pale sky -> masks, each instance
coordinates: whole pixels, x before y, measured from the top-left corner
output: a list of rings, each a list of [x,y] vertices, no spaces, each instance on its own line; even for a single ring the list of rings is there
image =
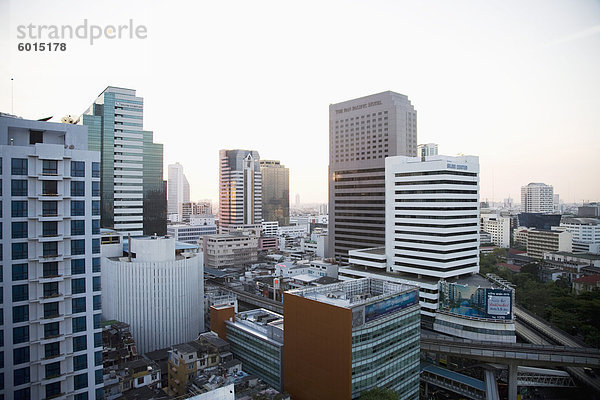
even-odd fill
[[[520,202],[520,187],[530,182],[550,183],[565,202],[600,200],[600,1],[592,1],[252,1],[54,1],[0,0],[0,111],[11,113],[11,77],[14,77],[14,114],[31,119],[82,113],[107,85],[135,88],[144,101],[144,129],[154,131],[155,141],[165,144],[165,180],[167,164],[181,162],[191,185],[191,199],[217,198],[219,148],[257,149],[262,159],[278,159],[290,169],[291,202],[299,192],[302,202],[327,202],[328,104],[389,90],[407,95],[418,112],[418,143],[436,142],[444,155],[468,154],[480,156],[482,200],[501,200],[509,196]],[[17,39],[17,25],[81,25],[86,18],[90,25],[145,25],[147,39],[98,39],[92,46],[84,39],[49,40],[68,43],[66,52],[19,52],[18,43],[36,39]]]

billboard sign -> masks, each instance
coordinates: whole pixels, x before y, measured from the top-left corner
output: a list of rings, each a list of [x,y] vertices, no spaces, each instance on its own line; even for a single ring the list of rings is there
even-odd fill
[[[411,306],[419,304],[418,290],[413,290],[408,292],[397,295],[365,306],[365,323],[369,322],[376,319]]]
[[[495,319],[512,320],[513,302],[512,291],[503,289],[485,288],[441,281],[439,285],[439,310],[463,316],[486,319]]]

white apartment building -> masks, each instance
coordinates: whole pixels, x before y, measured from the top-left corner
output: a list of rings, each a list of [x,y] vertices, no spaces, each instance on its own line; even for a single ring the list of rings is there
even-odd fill
[[[562,229],[545,230],[529,229],[527,236],[527,256],[540,259],[544,258],[544,253],[565,252],[572,252],[572,241],[573,237],[572,233],[566,230]]]
[[[523,212],[530,213],[552,213],[554,210],[554,192],[552,186],[541,183],[531,183],[521,188],[521,208]]]
[[[281,237],[282,236],[291,238],[298,237],[303,237],[307,235],[309,231],[308,225],[291,225],[289,226],[281,226],[278,228],[277,235]]]
[[[572,233],[573,237],[573,252],[582,253],[587,253],[600,254],[600,220],[596,218],[562,218],[559,226]]]
[[[184,224],[175,224],[167,226],[167,232],[168,236],[173,237],[176,241],[193,244],[199,244],[203,235],[211,235],[217,233],[217,226],[213,223],[211,224],[194,223]]]
[[[167,199],[167,204],[168,206],[167,211],[169,214],[180,213],[180,205],[185,202],[190,202],[190,188],[189,183],[183,172],[183,166],[177,162],[177,163],[168,165]]]
[[[278,221],[263,221],[262,224],[262,232],[264,236],[277,236],[278,232],[279,225]]]
[[[124,254],[123,250],[113,246],[105,251],[103,246],[102,273],[103,296],[105,300],[102,314],[104,319],[122,321],[129,324],[139,352],[145,353],[193,340],[204,330],[203,300],[204,296],[203,271],[203,254],[187,247],[180,249],[174,238],[152,237],[133,238],[127,245],[129,253]]]
[[[497,214],[481,214],[481,230],[490,234],[492,243],[500,247],[506,248],[510,248],[510,236],[511,232],[510,225],[510,218],[501,216]]]
[[[477,156],[452,157],[439,155],[424,158],[399,156],[386,158],[386,251],[388,271],[395,271],[438,278],[448,278],[466,274],[478,273],[479,268],[479,165]]]
[[[101,319],[100,238],[100,153],[88,150],[88,130],[84,126],[27,120],[10,116],[0,115],[0,347],[1,358],[0,371],[0,398],[40,399],[45,398],[84,399],[103,398]]]

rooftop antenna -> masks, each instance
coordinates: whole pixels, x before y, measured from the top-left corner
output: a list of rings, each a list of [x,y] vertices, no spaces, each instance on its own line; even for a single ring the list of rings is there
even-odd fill
[[[11,77],[11,114],[15,115],[14,114],[14,78]]]

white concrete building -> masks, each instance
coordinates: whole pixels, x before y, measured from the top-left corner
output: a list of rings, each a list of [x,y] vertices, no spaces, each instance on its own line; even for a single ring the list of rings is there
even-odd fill
[[[510,236],[511,232],[510,225],[510,218],[501,216],[497,214],[481,214],[481,229],[490,234],[492,243],[500,247],[506,248],[510,248]]]
[[[419,144],[417,147],[417,156],[420,157],[425,157],[438,155],[438,144],[434,143],[428,143],[426,144]]]
[[[307,235],[309,231],[308,225],[292,225],[288,226],[279,226],[277,235],[281,237],[281,236],[290,237],[303,237]]]
[[[62,395],[64,399],[102,398],[101,282],[100,277],[100,153],[88,150],[88,130],[83,126],[28,120],[0,114],[0,204],[3,211],[0,215],[0,304],[0,351],[2,357],[0,367],[0,397],[30,399],[52,398]]]
[[[190,186],[183,172],[183,166],[177,162],[177,163],[168,165],[167,199],[167,206],[168,204],[167,212],[170,214],[177,213],[181,213],[181,204],[185,202],[190,202]]]
[[[555,211],[554,202],[554,192],[552,186],[541,183],[531,183],[521,188],[521,208],[523,212],[530,213],[551,213]]]
[[[386,158],[386,250],[388,271],[395,271],[440,278],[446,278],[479,272],[479,168],[478,157],[474,156],[451,157],[447,156],[433,156],[424,158],[397,156]]]
[[[278,231],[279,225],[278,221],[263,221],[262,224],[262,232],[264,236],[276,236],[278,235]]]
[[[207,224],[207,225],[196,223],[190,223],[188,224],[177,224],[167,225],[167,235],[174,238],[176,241],[193,244],[201,244],[202,236],[216,234],[217,232],[217,228],[215,224]]]
[[[103,295],[106,301],[102,313],[103,317],[108,320],[116,319],[130,324],[132,334],[136,341],[139,353],[144,353],[171,346],[175,344],[193,340],[204,330],[203,301],[203,254],[191,250],[194,246],[179,246],[173,238],[157,237],[131,238],[131,259],[121,251],[120,255],[105,253],[102,260],[102,273]]]
[[[600,254],[600,220],[596,218],[562,218],[559,226],[572,233],[573,237],[573,252]]]
[[[571,232],[561,229],[544,230],[530,229],[527,235],[527,256],[540,259],[544,258],[544,253],[565,252],[572,252],[572,240],[573,236]]]

